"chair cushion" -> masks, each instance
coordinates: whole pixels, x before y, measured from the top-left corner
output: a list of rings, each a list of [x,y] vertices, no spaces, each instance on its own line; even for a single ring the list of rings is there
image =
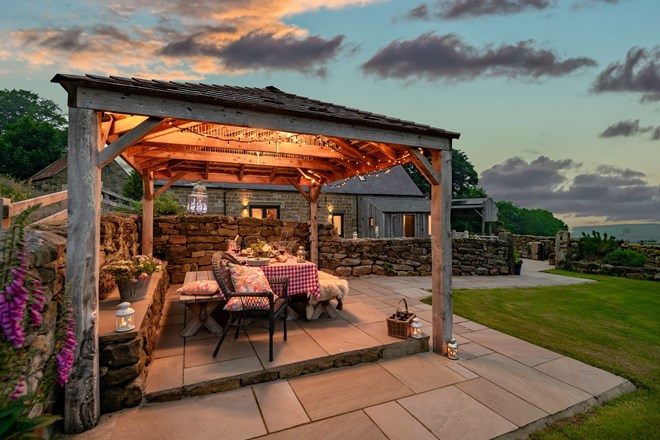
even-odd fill
[[[246,295],[239,295],[231,297],[223,309],[229,311],[240,311],[244,310],[244,304],[246,309],[253,310],[268,310],[270,306],[269,299],[265,297],[257,297]],[[274,295],[274,302],[278,299],[278,295]]]
[[[214,280],[199,280],[187,284],[178,289],[177,288],[177,293],[184,295],[211,296],[220,293],[218,282]]]
[[[229,271],[231,275],[231,280],[236,294],[247,293],[272,293],[272,289],[264,273],[260,268],[251,266],[242,266],[229,263],[228,264]]]

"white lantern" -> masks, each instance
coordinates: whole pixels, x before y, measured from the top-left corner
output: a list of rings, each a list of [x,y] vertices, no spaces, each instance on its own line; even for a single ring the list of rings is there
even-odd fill
[[[126,332],[135,329],[134,321],[135,315],[135,310],[131,308],[129,302],[123,302],[118,305],[118,309],[115,314],[116,316],[116,332]]]
[[[411,337],[418,339],[423,337],[421,336],[423,336],[421,328],[422,328],[422,324],[420,320],[417,318],[413,318],[411,324]]]
[[[447,346],[447,357],[450,359],[454,360],[458,360],[459,359],[458,350],[458,345],[455,339],[451,338]]]
[[[200,182],[193,187],[192,193],[188,196],[187,203],[187,212],[191,214],[197,214],[199,215],[206,214],[208,206],[208,198],[207,194],[206,189]]]

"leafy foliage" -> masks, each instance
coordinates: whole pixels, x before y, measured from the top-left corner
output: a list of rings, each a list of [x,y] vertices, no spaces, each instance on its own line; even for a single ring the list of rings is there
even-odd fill
[[[644,265],[647,261],[647,257],[645,255],[630,249],[618,249],[608,253],[603,259],[604,263],[621,266],[636,267],[640,267]]]
[[[616,241],[615,237],[606,233],[602,235],[596,231],[592,231],[591,236],[583,232],[579,243],[578,248],[580,255],[583,259],[591,259],[600,260],[612,251],[619,249],[620,243]]]
[[[171,193],[165,193],[154,200],[154,216],[156,217],[168,215],[179,215],[184,213],[184,209],[178,202],[175,195]],[[134,204],[133,212],[139,214],[142,212],[142,202],[140,201]]]
[[[0,137],[0,173],[10,175],[19,179],[27,179],[39,171],[66,154],[67,139],[66,132],[53,127],[50,123],[33,119],[29,114],[6,126],[4,131]]]
[[[35,430],[53,423],[60,417],[40,413],[40,407],[48,403],[48,397],[55,382],[61,385],[67,382],[73,363],[73,351],[77,343],[75,337],[72,311],[69,307],[69,298],[67,292],[61,300],[55,332],[55,350],[40,371],[34,369],[40,367],[34,362],[38,348],[34,348],[31,344],[37,334],[45,334],[47,330],[42,328],[45,294],[40,289],[40,281],[32,276],[28,270],[24,229],[28,217],[35,206],[20,214],[3,238],[0,256],[0,350],[0,439],[42,439]]]
[[[452,198],[477,198],[488,197],[482,188],[476,187],[479,181],[477,172],[465,153],[460,150],[452,150]],[[430,185],[426,179],[419,171],[413,163],[404,164],[404,168],[425,196],[430,197],[431,190]],[[431,158],[427,159],[431,162]]]
[[[8,126],[15,123],[20,119],[26,116],[30,116],[34,121],[47,123],[56,129],[61,130],[66,127],[67,121],[61,110],[55,102],[41,97],[34,93],[26,90],[12,90],[4,89],[0,91],[0,134],[4,133]]]
[[[25,200],[36,196],[35,190],[28,184],[7,175],[0,175],[0,197],[6,197],[10,199],[14,202]]]
[[[536,209],[519,208],[509,201],[501,201],[497,203],[499,214],[499,220],[503,228],[514,234],[525,235],[548,236],[554,236],[559,230],[568,230],[568,226],[564,222],[557,218],[550,212],[546,210]]]
[[[122,195],[129,198],[136,200],[141,200],[143,196],[143,180],[141,175],[134,170],[132,170],[122,188]]]

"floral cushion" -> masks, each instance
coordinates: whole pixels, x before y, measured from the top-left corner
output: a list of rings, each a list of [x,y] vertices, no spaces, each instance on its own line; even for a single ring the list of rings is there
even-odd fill
[[[228,267],[231,275],[231,279],[236,294],[263,293],[272,293],[272,289],[267,279],[262,270],[257,267],[244,266],[228,263]],[[245,298],[234,297],[230,298],[223,310],[236,311],[243,310],[244,304],[251,309],[267,310],[270,306],[268,297],[253,297],[246,294]],[[274,301],[278,299],[278,296],[274,294]]]
[[[236,265],[229,262],[228,266],[230,271],[232,284],[233,284],[236,294],[247,293],[272,293],[272,289],[263,271],[257,267]]]
[[[244,298],[237,297],[237,296],[230,298],[226,305],[225,305],[223,309],[229,311],[240,311],[244,309],[244,302],[248,309],[264,310],[268,310],[270,306],[268,298],[264,297],[252,297],[245,295]],[[274,295],[274,302],[278,299],[278,295]]]
[[[178,289],[177,288],[177,293],[184,295],[188,295],[209,296],[217,294],[220,292],[218,283],[214,280],[199,280],[187,284]]]

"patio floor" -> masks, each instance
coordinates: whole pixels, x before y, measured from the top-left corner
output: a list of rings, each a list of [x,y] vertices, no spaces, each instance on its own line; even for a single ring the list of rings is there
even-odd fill
[[[521,438],[553,421],[581,412],[634,388],[627,380],[454,315],[454,335],[460,345],[461,359],[456,361],[428,352],[309,374],[171,402],[153,403],[103,416],[98,427],[86,433],[65,438],[80,439],[249,439],[262,436],[266,439],[312,438],[317,439],[456,439]],[[291,329],[287,343],[281,340],[281,331],[276,331],[275,365],[283,365],[316,356],[334,356],[344,351],[401,341],[387,336],[384,318],[404,296],[410,307],[430,327],[431,308],[418,301],[430,286],[430,277],[372,277],[350,280],[351,291],[340,318],[289,322]],[[183,328],[185,315],[173,293],[175,286],[171,290],[161,335],[147,381],[147,392],[154,396],[163,391],[251,369],[267,367],[267,332],[255,326],[236,340],[228,336],[216,361],[210,356],[218,337],[204,332],[183,341],[178,334]],[[489,285],[495,278],[520,283],[523,277],[454,277],[454,287],[469,283]],[[527,282],[539,283],[532,274],[534,264],[528,264]],[[543,283],[551,282],[554,275],[542,274]],[[561,277],[554,280],[558,284],[568,282]]]

